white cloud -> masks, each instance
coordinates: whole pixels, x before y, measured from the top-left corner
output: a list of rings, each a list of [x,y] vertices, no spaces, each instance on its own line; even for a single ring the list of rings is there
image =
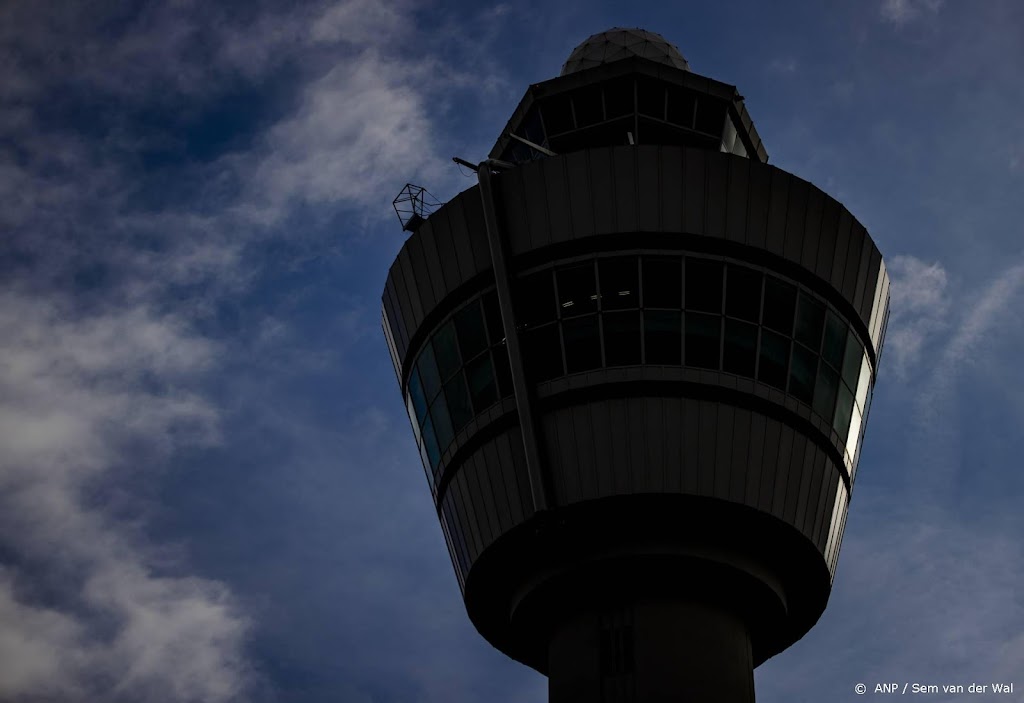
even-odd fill
[[[887,265],[891,278],[891,310],[885,345],[886,362],[895,364],[896,373],[904,378],[918,362],[922,351],[928,342],[948,324],[947,320],[950,308],[947,290],[947,273],[939,263],[928,263],[912,256],[894,256]]]
[[[157,574],[157,555],[140,539],[133,525],[106,513],[102,496],[109,494],[120,476],[154,472],[178,447],[208,444],[218,438],[218,411],[189,387],[195,375],[217,361],[218,348],[191,332],[186,321],[139,305],[127,305],[84,316],[58,297],[42,299],[7,290],[0,293],[0,413],[0,541],[18,560],[0,573],[0,700],[52,696],[65,701],[91,700],[226,701],[242,691],[248,676],[242,652],[247,626],[224,587],[207,579]],[[54,583],[56,602],[38,602],[29,584],[39,581]],[[144,443],[142,455],[129,450],[132,443]]]
[[[380,205],[381,193],[389,194],[388,184],[397,191],[397,184],[421,171],[436,159],[432,151],[433,139],[422,96],[408,87],[422,69],[396,63],[373,52],[367,52],[357,60],[339,65],[308,86],[303,104],[292,116],[276,125],[267,136],[264,153],[253,173],[251,199],[258,211],[268,210],[275,217],[291,203],[334,205],[340,203]]]
[[[1017,264],[1001,272],[977,296],[961,296],[965,311],[956,324],[955,332],[941,348],[937,362],[929,368],[930,378],[919,396],[919,413],[921,421],[926,424],[932,423],[947,406],[955,383],[965,369],[987,356],[983,343],[991,341],[998,323],[1007,318],[1024,284],[1024,264]]]
[[[231,348],[201,335],[195,322],[209,316],[223,298],[252,284],[259,274],[246,258],[249,245],[285,234],[276,229],[296,207],[373,208],[389,215],[390,186],[427,172],[438,182],[457,178],[457,171],[441,172],[428,93],[442,85],[470,87],[467,75],[422,53],[414,60],[399,52],[415,29],[403,2],[315,2],[284,14],[258,6],[242,20],[206,3],[186,1],[149,4],[136,16],[119,15],[117,2],[44,14],[23,4],[6,10],[0,40],[13,57],[0,85],[0,135],[19,149],[0,146],[0,225],[5,231],[0,257],[16,263],[0,291],[0,549],[12,558],[0,568],[0,700],[219,702],[243,699],[255,679],[245,648],[254,624],[224,584],[192,574],[185,546],[158,544],[144,534],[149,511],[132,486],[153,481],[176,462],[179,450],[220,442],[224,413],[203,390],[205,380],[220,371]],[[41,102],[70,85],[119,107],[155,109],[177,100],[183,110],[216,97],[230,81],[258,82],[289,62],[298,66],[293,109],[253,139],[248,149],[184,169],[186,179],[201,185],[196,201],[155,212],[131,200],[141,186],[160,187],[133,163],[142,147],[165,138],[131,126],[131,116],[115,114],[102,138],[44,126],[34,117]],[[288,331],[269,318],[252,322],[261,345],[280,351]],[[93,271],[99,282],[72,285],[81,271]]]

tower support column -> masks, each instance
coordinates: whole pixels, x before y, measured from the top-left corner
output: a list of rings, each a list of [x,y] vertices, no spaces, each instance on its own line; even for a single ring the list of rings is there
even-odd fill
[[[753,666],[750,637],[746,626],[740,618],[717,605],[664,601],[646,601],[620,607],[586,612],[572,617],[555,630],[549,646],[549,703],[754,703]]]

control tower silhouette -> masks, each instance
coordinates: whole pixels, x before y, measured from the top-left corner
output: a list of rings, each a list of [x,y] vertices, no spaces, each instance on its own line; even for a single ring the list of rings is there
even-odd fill
[[[486,161],[475,165],[480,183],[432,209],[423,189],[409,185],[397,202],[408,238],[389,272],[383,297],[383,328],[468,614],[480,634],[502,652],[548,676],[551,702],[754,701],[753,668],[801,638],[819,620],[830,593],[888,316],[889,280],[881,255],[865,229],[845,207],[817,187],[772,165],[737,88],[693,72],[677,48],[656,34],[639,29],[613,29],[590,37],[573,51],[558,77],[529,86]]]

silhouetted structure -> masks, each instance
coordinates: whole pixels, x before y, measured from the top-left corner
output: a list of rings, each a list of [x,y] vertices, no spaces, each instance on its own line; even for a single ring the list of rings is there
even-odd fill
[[[841,204],[804,180],[767,164],[767,154],[736,88],[691,72],[679,51],[653,32],[617,29],[593,36],[574,50],[558,78],[530,86],[479,173],[481,182],[436,210],[411,234],[390,270],[383,298],[383,327],[469,616],[493,647],[549,676],[551,701],[752,701],[754,667],[804,636],[823,612],[829,595],[887,318],[889,282],[880,253],[864,228]]]

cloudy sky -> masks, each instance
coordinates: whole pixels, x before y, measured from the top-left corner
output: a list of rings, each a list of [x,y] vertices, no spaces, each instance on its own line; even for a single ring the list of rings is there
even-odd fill
[[[198,0],[55,2],[0,1],[0,701],[460,703],[545,701],[546,680],[490,649],[467,621],[379,327],[379,302],[387,268],[404,240],[389,202],[407,180],[425,184],[442,200],[473,184],[449,158],[483,159],[528,84],[554,76],[573,47],[590,34],[617,25],[651,28],[678,45],[694,70],[740,87],[774,164],[818,184],[857,214],[879,244],[894,278],[889,334],[831,603],[814,631],[754,674],[761,702],[852,701],[857,682],[1024,683],[1024,380],[1019,351],[1024,344],[1024,80],[1024,6],[1016,0],[850,0],[846,2],[522,2],[499,4],[383,0],[202,2]]]

